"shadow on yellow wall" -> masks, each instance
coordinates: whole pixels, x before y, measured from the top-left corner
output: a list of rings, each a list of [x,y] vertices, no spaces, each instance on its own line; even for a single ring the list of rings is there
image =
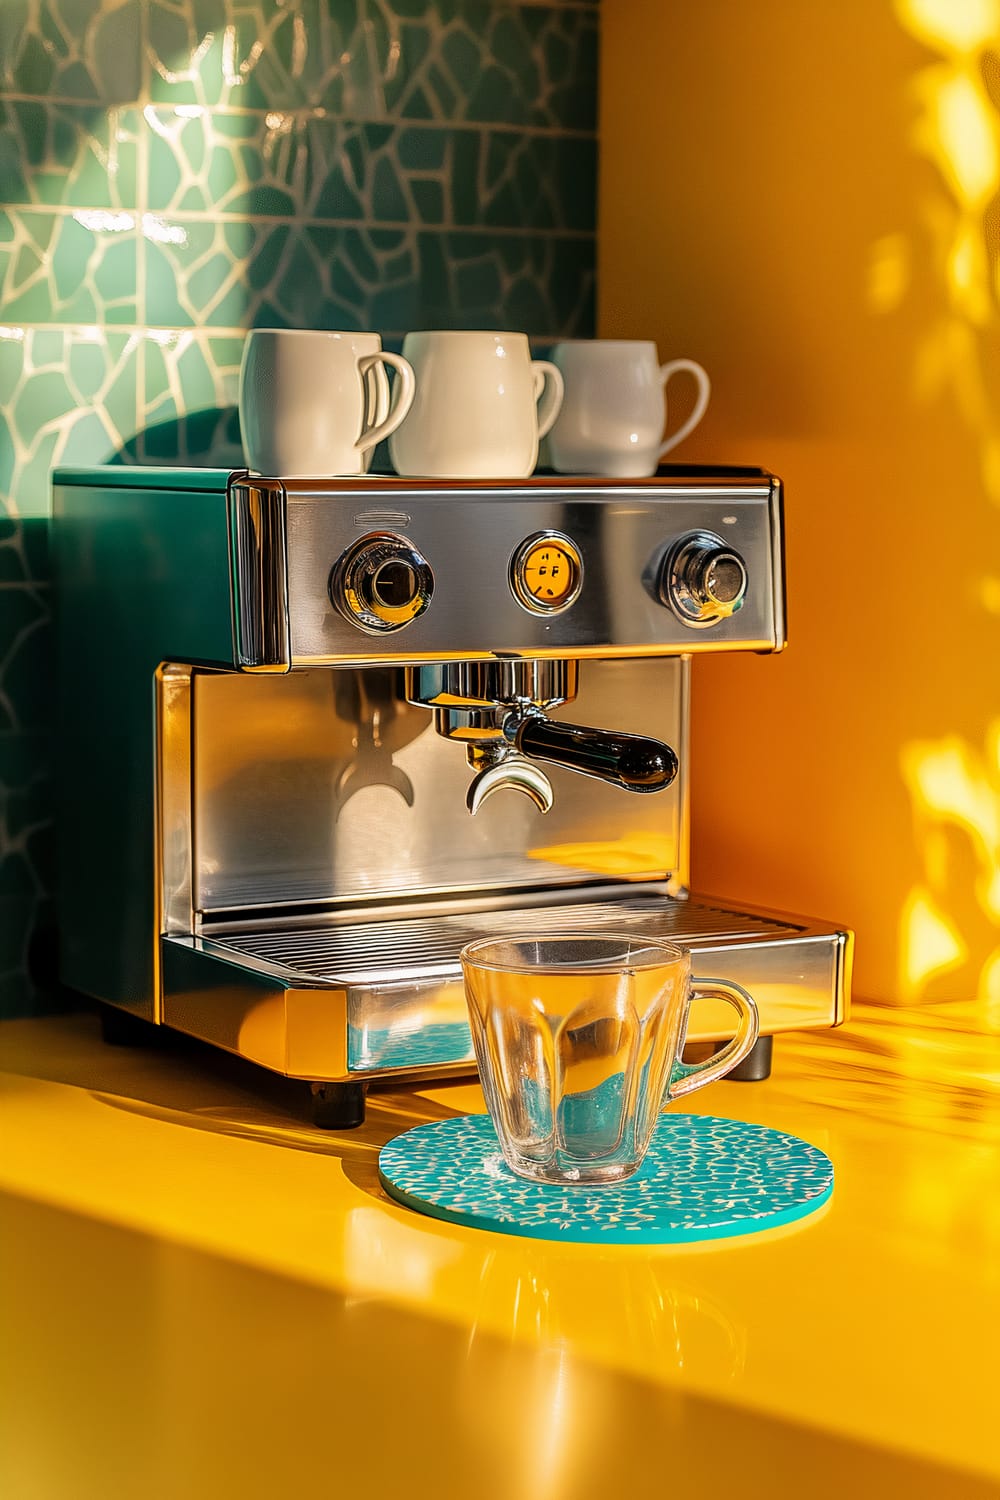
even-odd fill
[[[713,408],[678,459],[760,463],[783,475],[786,491],[790,650],[779,658],[709,658],[695,664],[693,747],[693,878],[700,889],[837,918],[857,927],[858,992],[904,1002],[958,998],[975,1003],[984,1027],[1000,1026],[1000,2],[989,0],[847,0],[837,7],[723,0],[699,8],[654,0],[619,0],[602,12],[603,48],[599,322],[603,335],[656,337],[662,358],[697,357],[713,374]]]

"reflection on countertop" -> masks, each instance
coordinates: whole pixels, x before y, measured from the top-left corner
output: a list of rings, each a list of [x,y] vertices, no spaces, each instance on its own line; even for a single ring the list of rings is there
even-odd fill
[[[1000,1009],[986,1013],[980,1004],[924,1004],[910,1007],[857,1005],[849,1025],[822,1035],[782,1037],[782,1046],[808,1092],[827,1082],[834,1084],[834,1095],[822,1101],[865,1113],[884,1123],[910,1123],[958,1137],[967,1131],[979,1144],[998,1143],[1000,1083]]]
[[[103,1048],[87,1015],[0,1025],[0,1295],[12,1359],[0,1363],[0,1409],[6,1413],[0,1485],[17,1499],[275,1495],[326,1474],[383,1493],[586,1498],[681,1472],[691,1496],[834,1493],[987,1496],[1000,1486],[992,1353],[1000,1330],[1000,1049],[973,1012],[941,1006],[916,1012],[862,1007],[840,1032],[780,1037],[768,1083],[715,1085],[696,1099],[699,1111],[771,1125],[806,1137],[833,1157],[838,1178],[830,1208],[803,1224],[755,1238],[671,1249],[558,1245],[467,1230],[423,1218],[386,1199],[376,1177],[379,1146],[409,1125],[483,1107],[474,1084],[373,1091],[364,1127],[342,1135],[318,1132],[295,1116],[286,1084],[183,1041],[146,1054]]]

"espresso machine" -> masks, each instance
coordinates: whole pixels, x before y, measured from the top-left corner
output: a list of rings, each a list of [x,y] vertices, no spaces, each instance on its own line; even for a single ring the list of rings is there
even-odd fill
[[[619,929],[668,938],[693,949],[696,971],[742,983],[758,1002],[763,1037],[755,1067],[766,1074],[769,1039],[784,1030],[835,1025],[846,1016],[853,938],[843,927],[689,894],[689,682],[692,657],[704,651],[780,651],[785,639],[781,486],[760,469],[669,469],[642,481],[538,477],[512,482],[265,478],[238,471],[113,467],[55,471],[53,521],[59,663],[59,927],[62,982],[102,1002],[108,1039],[155,1024],[189,1034],[302,1083],[315,1123],[339,1128],[361,1122],[367,1085],[391,1078],[426,1080],[474,1071],[458,952],[483,934]],[[693,1007],[686,1043],[708,1045],[731,1034],[727,1006],[706,999]]]

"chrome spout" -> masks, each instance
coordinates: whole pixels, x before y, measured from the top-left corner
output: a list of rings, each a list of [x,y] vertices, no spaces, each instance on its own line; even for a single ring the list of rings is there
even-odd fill
[[[469,761],[476,773],[468,788],[466,801],[470,813],[475,815],[489,797],[498,791],[506,789],[517,791],[527,796],[542,813],[547,813],[553,805],[554,795],[551,784],[545,772],[507,744],[503,743],[469,750]]]

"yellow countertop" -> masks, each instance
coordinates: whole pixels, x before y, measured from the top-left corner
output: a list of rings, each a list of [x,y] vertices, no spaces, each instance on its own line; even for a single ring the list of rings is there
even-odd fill
[[[301,1125],[278,1089],[222,1055],[184,1047],[144,1053],[105,1048],[87,1015],[0,1024],[0,1493],[15,1500],[215,1500],[331,1493],[561,1500],[645,1492],[683,1497],[898,1495],[963,1500],[1000,1494],[1000,1038],[958,1007],[910,1012],[858,1007],[852,1023],[837,1033],[779,1037],[768,1083],[712,1085],[684,1107],[789,1129],[823,1148],[836,1164],[835,1196],[812,1220],[762,1236],[687,1248],[593,1247],[518,1239],[441,1224],[387,1200],[376,1177],[378,1147],[411,1124],[484,1107],[475,1085],[372,1093],[364,1128],[338,1136]]]

